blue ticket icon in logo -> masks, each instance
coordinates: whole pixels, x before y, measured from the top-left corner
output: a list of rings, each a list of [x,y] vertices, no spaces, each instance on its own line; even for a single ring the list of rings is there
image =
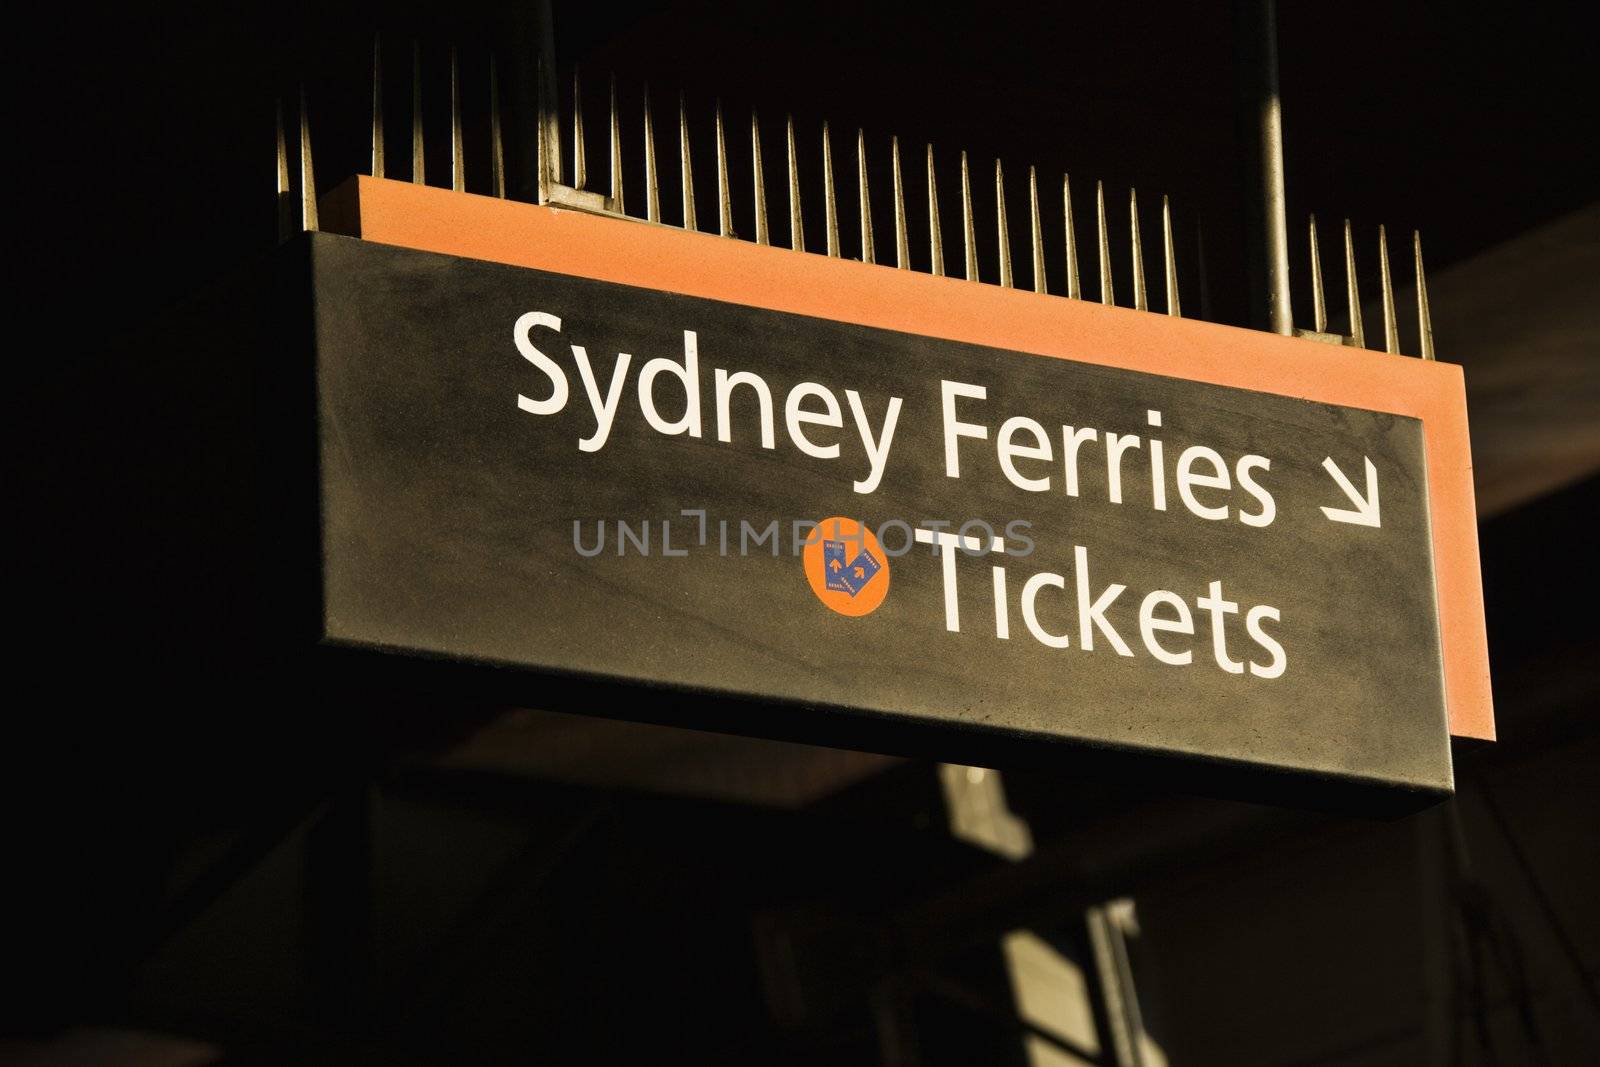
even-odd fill
[[[823,557],[827,590],[843,591],[853,598],[868,584],[881,568],[881,564],[869,551],[862,549],[853,560],[846,562],[846,543],[827,539],[823,546]]]

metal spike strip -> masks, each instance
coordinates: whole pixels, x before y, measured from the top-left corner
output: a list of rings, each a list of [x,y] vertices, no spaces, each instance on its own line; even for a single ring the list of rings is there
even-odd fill
[[[491,154],[491,195],[504,199],[507,195],[504,159],[504,145],[500,109],[496,60],[491,56],[489,60],[490,126]]]
[[[1430,312],[1421,247],[1419,231],[1413,231],[1414,257],[1414,264],[1417,292],[1418,325],[1420,342],[1420,357],[1425,360],[1436,360],[1435,354]]]
[[[931,273],[935,276],[944,277],[945,269],[933,149],[931,142],[926,149],[927,193],[929,220],[931,263]]]
[[[582,191],[586,188],[587,174],[585,144],[582,109],[582,88],[580,71],[575,64],[573,78],[573,188],[578,191]]]
[[[1049,289],[1036,167],[1029,167],[1030,250],[1034,292],[1048,295]],[[660,185],[652,109],[647,85],[643,96],[646,219],[660,222]],[[898,137],[891,137],[896,267],[910,270],[908,221]],[[757,113],[751,112],[751,138],[756,244],[772,244]],[[876,263],[864,131],[857,129],[857,161],[862,261]],[[624,215],[620,120],[614,75],[609,82],[611,195],[605,209]],[[497,67],[491,56],[489,68],[492,187],[494,196],[506,197]],[[805,244],[793,119],[785,116],[790,209],[790,248],[804,252]],[[995,161],[999,285],[1015,288],[1002,160]],[[965,151],[960,154],[965,277],[980,282],[969,164]],[[715,109],[720,234],[734,237],[724,117],[719,100]],[[1083,298],[1069,175],[1063,175],[1063,215],[1067,297]],[[931,275],[946,275],[932,144],[926,145]],[[828,255],[838,258],[841,253],[829,123],[823,122],[824,185]],[[686,102],[679,92],[679,139],[685,229],[697,230]],[[1096,207],[1102,304],[1116,304],[1103,183],[1096,182]],[[457,54],[451,49],[452,189],[464,189],[464,161]],[[1130,189],[1130,231],[1135,308],[1148,311],[1148,297],[1136,190]],[[1167,315],[1181,316],[1169,197],[1162,197],[1162,223]],[[573,81],[574,191],[583,191],[587,179],[581,74],[575,67]],[[420,48],[413,46],[413,180],[424,184],[420,98]],[[374,40],[373,170],[383,169],[381,45]],[[1380,255],[1385,281],[1386,348],[1398,351],[1385,231],[1380,226]],[[1326,330],[1326,307],[1314,215],[1311,221],[1315,317],[1319,333]],[[1354,344],[1363,343],[1352,247],[1346,220],[1346,268]],[[1421,276],[1420,236],[1413,233],[1419,280],[1419,312],[1426,358],[1433,358],[1425,281]],[[559,128],[560,116],[550,110],[541,56],[539,72],[539,120],[542,131]],[[544,154],[559,167],[559,146],[540,136],[541,178],[549,176]],[[316,206],[302,196],[302,225],[315,226]],[[302,170],[310,170],[309,135],[303,131]],[[280,196],[285,195],[287,163],[280,148]]]
[[[1344,243],[1347,302],[1351,341],[1355,347],[1365,348],[1364,328],[1356,269],[1354,245],[1350,220],[1344,219]]]
[[[796,252],[805,252],[805,240],[798,171],[798,157],[792,116],[786,116],[786,140],[789,206],[790,248]]]
[[[375,178],[383,178],[385,170],[385,150],[383,120],[383,102],[381,48],[381,37],[374,35],[372,104],[371,113],[371,146],[370,175]]]
[[[1104,197],[1103,182],[1097,181],[1096,198],[1097,208],[1098,238],[1101,302],[1106,305],[1115,305],[1114,284],[1112,279],[1108,232]]]
[[[965,268],[965,278],[969,281],[979,281],[979,276],[975,234],[975,227],[967,156],[964,150],[960,156],[961,191]]]
[[[293,199],[291,190],[282,101],[278,99],[275,109],[276,143],[276,203],[278,238],[281,243],[292,237],[295,231],[293,217]]]
[[[719,99],[715,104],[715,141],[717,172],[717,182],[719,213],[719,234],[724,237],[733,237],[731,193],[729,184],[728,161],[722,108]]]
[[[892,136],[891,142],[894,214],[896,253],[896,268],[910,270],[909,246],[906,209],[900,153],[897,136]]]
[[[450,50],[450,99],[451,121],[451,187],[453,191],[461,192],[465,191],[465,174],[464,145],[461,114],[457,56],[456,50],[453,45]]]
[[[679,96],[679,134],[683,228],[690,231],[698,231],[694,199],[692,166],[685,99],[681,90]]]
[[[1067,297],[1074,299],[1082,299],[1080,272],[1077,251],[1070,184],[1070,176],[1063,175],[1063,195],[1065,254],[1067,278]]]
[[[607,207],[618,214],[625,214],[623,182],[621,136],[621,127],[617,101],[615,74],[609,77],[609,141],[610,191],[611,201]]]
[[[838,258],[840,254],[840,241],[837,212],[837,204],[829,125],[825,120],[822,129],[826,254],[831,257]]]
[[[1132,266],[1132,279],[1135,309],[1142,311],[1148,310],[1148,297],[1145,276],[1136,189],[1130,188],[1130,226]]]
[[[751,118],[751,141],[755,218],[755,243],[765,246],[770,244],[765,185],[759,122],[756,112],[752,109]]]
[[[315,232],[319,227],[318,221],[316,191],[305,89],[302,85],[299,94],[299,165],[301,216],[301,227],[304,231]]]
[[[1385,351],[1391,354],[1399,354],[1398,333],[1395,305],[1385,227],[1380,223],[1379,233],[1380,277],[1385,345]]]
[[[412,82],[411,165],[411,179],[414,184],[426,185],[426,168],[422,108],[422,73],[420,45],[414,41],[413,46]]]
[[[648,85],[643,86],[643,122],[646,198],[646,217],[648,222],[657,223],[661,222],[659,178],[654,136],[653,115],[650,101]]]
[[[999,283],[1003,288],[1013,288],[1012,267],[1002,165],[1000,159],[995,159],[996,217],[997,226]]]
[[[1048,292],[1036,172],[1036,167],[1029,166],[1029,185],[1031,228],[1032,268],[1034,293],[1044,294]]]
[[[876,263],[865,147],[864,132],[858,128],[857,150],[860,235],[861,259],[864,263],[872,264]]]
[[[1313,329],[1319,333],[1326,333],[1327,321],[1324,285],[1319,247],[1318,229],[1314,212],[1309,217],[1309,248],[1311,272],[1313,305]]]

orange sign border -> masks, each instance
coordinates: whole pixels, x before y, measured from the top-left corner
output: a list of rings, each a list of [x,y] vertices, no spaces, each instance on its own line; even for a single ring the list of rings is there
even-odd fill
[[[1490,741],[1495,737],[1463,373],[1458,366],[986,285],[700,234],[391,180],[358,176],[323,197],[321,213],[326,230],[385,244],[578,276],[844,322],[1418,418],[1423,422],[1446,698],[1451,734]]]

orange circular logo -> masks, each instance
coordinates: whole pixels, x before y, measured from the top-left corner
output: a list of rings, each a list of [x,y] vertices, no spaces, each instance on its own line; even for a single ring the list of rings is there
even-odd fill
[[[837,516],[822,520],[808,535],[802,550],[802,562],[810,588],[822,603],[841,615],[859,617],[871,613],[883,602],[890,584],[889,561],[872,530],[855,520]]]

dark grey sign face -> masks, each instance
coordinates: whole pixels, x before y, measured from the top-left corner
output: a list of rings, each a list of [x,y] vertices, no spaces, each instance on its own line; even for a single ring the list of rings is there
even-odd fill
[[[841,718],[951,726],[953,734],[1159,753],[1423,791],[1448,790],[1451,777],[1419,421],[337,238],[317,237],[313,253],[324,548],[324,633],[329,642],[473,662],[750,700],[748,730],[764,734],[762,701],[815,707],[819,742]],[[857,519],[880,535],[876,548],[837,533],[811,571],[794,542],[831,515]],[[952,552],[938,536],[969,538]]]

